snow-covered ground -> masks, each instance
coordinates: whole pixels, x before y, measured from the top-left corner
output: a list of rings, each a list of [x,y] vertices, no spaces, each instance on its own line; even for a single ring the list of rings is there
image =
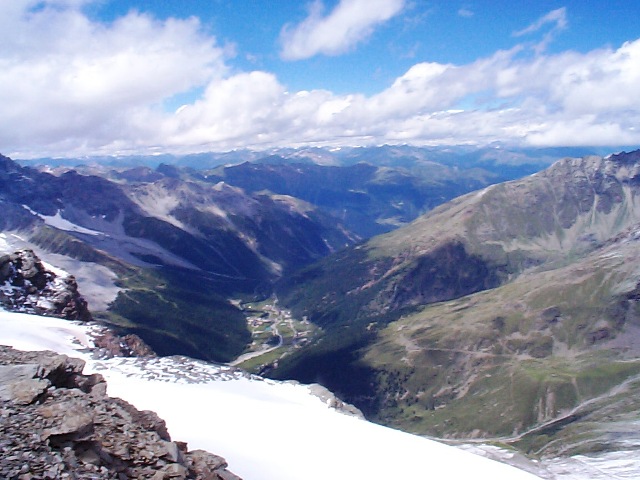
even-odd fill
[[[530,480],[536,477],[519,469],[433,441],[387,428],[340,413],[330,408],[303,385],[259,380],[229,367],[212,365],[183,358],[93,360],[86,349],[92,346],[89,327],[62,320],[0,311],[0,342],[25,350],[51,350],[83,358],[88,362],[85,372],[98,372],[106,377],[110,394],[125,399],[139,408],[154,410],[165,420],[173,438],[188,442],[190,449],[201,448],[226,457],[232,471],[246,479],[274,480],[353,479],[377,478],[422,479],[432,478]]]
[[[57,211],[54,216],[48,216],[37,213],[27,206],[23,205],[26,210],[42,219],[46,224],[61,230],[98,236],[103,235],[103,233],[80,226],[68,221],[61,216],[60,211]]]
[[[460,479],[523,480],[539,478],[558,480],[640,479],[640,461],[633,452],[618,452],[589,457],[581,456],[544,461],[544,466],[508,451],[489,446],[450,446],[387,428],[337,412],[311,393],[307,386],[263,380],[228,366],[213,365],[181,357],[153,359],[131,358],[91,359],[91,327],[59,319],[0,311],[0,343],[24,350],[50,350],[86,359],[85,373],[98,372],[106,377],[110,394],[125,399],[140,409],[154,410],[165,420],[174,439],[188,442],[190,449],[202,448],[225,457],[232,471],[247,480],[287,480],[391,478],[396,479]],[[537,476],[490,458],[503,460],[534,472]]]

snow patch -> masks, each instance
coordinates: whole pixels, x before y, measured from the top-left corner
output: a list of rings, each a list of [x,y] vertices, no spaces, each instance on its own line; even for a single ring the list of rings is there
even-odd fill
[[[25,242],[23,238],[13,233],[8,234],[3,232],[4,233],[0,233],[0,252],[8,253],[14,250],[14,246]]]
[[[180,201],[176,194],[154,184],[150,184],[138,190],[129,197],[149,215],[163,220],[181,229],[185,229],[183,223],[178,220],[170,213],[180,205]]]
[[[49,271],[53,273],[58,277],[60,277],[65,278],[69,276],[68,272],[62,269],[55,267],[55,266],[48,263],[43,260],[41,260],[41,262],[44,268]]]
[[[80,226],[68,221],[62,217],[59,210],[58,210],[54,216],[48,216],[37,213],[26,205],[21,205],[31,213],[39,217],[48,225],[56,228],[60,230],[96,236],[101,236],[103,233]]]

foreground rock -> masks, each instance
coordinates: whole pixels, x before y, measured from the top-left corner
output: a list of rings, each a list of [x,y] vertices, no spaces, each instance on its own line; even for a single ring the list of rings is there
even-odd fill
[[[92,319],[88,308],[87,303],[78,291],[78,286],[73,276],[61,277],[46,269],[32,250],[24,249],[11,254],[0,255],[0,306],[8,310],[41,315],[54,316],[67,319],[87,321]]]
[[[38,479],[183,479],[240,480],[226,469],[227,463],[223,458],[201,450],[188,451],[186,443],[172,441],[163,421],[154,412],[138,410],[123,400],[106,396],[106,383],[100,374],[83,375],[84,361],[51,352],[22,352],[0,345],[0,478],[25,480]]]

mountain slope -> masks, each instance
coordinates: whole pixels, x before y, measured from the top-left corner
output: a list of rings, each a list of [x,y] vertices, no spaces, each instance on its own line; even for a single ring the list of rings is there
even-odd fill
[[[364,361],[379,372],[380,389],[385,389],[381,420],[398,421],[405,428],[428,431],[436,435],[516,437],[534,427],[567,416],[577,407],[596,398],[609,395],[611,389],[640,375],[640,334],[637,297],[640,274],[638,263],[640,252],[636,227],[634,231],[575,262],[553,270],[527,272],[509,284],[455,300],[429,305],[403,317],[380,331],[378,338],[363,354]],[[596,433],[591,441],[583,437],[578,451],[598,450],[601,439]],[[528,440],[527,449],[542,448],[544,440]],[[601,398],[601,408],[609,408],[608,402]],[[541,436],[550,432],[541,431],[528,437]],[[429,378],[428,384],[419,380]]]
[[[546,170],[523,179],[496,185],[463,196],[436,208],[407,226],[331,257],[282,282],[280,292],[288,297],[300,312],[318,320],[329,311],[340,311],[341,304],[361,304],[358,315],[364,317],[415,305],[451,299],[505,283],[522,271],[540,265],[555,265],[588,251],[640,221],[640,185],[637,180],[639,152],[605,158],[563,159]],[[324,288],[321,284],[329,276],[339,280],[336,289]],[[354,269],[359,275],[350,275]],[[303,286],[297,291],[296,283]]]
[[[455,199],[403,228],[311,265],[280,285],[280,299],[298,315],[305,315],[325,328],[325,337],[316,345],[280,362],[273,376],[322,381],[378,421],[417,432],[443,436],[497,437],[528,450],[544,452],[548,442],[565,431],[565,437],[553,448],[592,451],[603,447],[608,424],[600,423],[602,431],[578,441],[572,432],[584,432],[577,422],[591,415],[592,421],[604,418],[604,411],[621,420],[631,412],[611,393],[624,384],[635,393],[640,372],[638,289],[640,284],[639,197],[640,151],[612,156],[562,160],[543,172]]]
[[[139,172],[126,176],[131,182],[116,182],[94,175],[83,175],[67,169],[56,175],[21,166],[5,157],[0,157],[0,204],[3,209],[0,225],[4,238],[13,238],[20,248],[34,248],[88,265],[97,264],[108,269],[116,279],[120,291],[104,312],[95,312],[97,317],[140,335],[160,354],[183,354],[219,361],[228,361],[239,355],[251,338],[242,312],[228,301],[230,297],[269,294],[271,282],[282,274],[318,259],[355,240],[336,220],[315,211],[309,204],[285,196],[251,195],[228,185],[182,180]]]

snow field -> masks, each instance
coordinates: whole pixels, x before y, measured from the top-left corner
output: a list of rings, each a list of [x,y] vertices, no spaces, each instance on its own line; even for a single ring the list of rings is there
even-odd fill
[[[202,362],[194,362],[194,369],[211,369],[210,380],[205,373],[196,374],[193,381],[175,380],[169,375],[156,375],[153,369],[163,365],[165,369],[175,368],[167,358],[146,365],[138,359],[93,360],[85,349],[91,346],[90,327],[55,318],[41,317],[0,311],[0,343],[24,350],[50,350],[82,358],[88,363],[84,373],[99,372],[107,379],[109,395],[123,398],[142,410],[154,410],[165,420],[173,439],[189,442],[189,449],[204,449],[222,456],[228,461],[230,470],[247,480],[297,480],[390,478],[407,480],[418,479],[531,480],[538,477],[513,467],[462,450],[345,415],[331,409],[303,385],[259,380],[241,375],[236,377],[226,374],[213,379],[216,371],[226,367],[203,366]],[[178,367],[192,369],[184,358]]]

